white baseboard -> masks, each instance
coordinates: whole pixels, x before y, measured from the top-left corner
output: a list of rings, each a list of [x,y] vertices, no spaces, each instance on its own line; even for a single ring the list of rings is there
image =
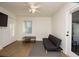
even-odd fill
[[[63,49],[62,54],[63,52],[66,56],[70,57],[67,53],[67,51],[66,53]]]
[[[42,41],[44,40],[38,39],[35,40],[38,41]],[[23,39],[18,40],[18,39],[15,41],[23,41]]]
[[[38,41],[44,41],[42,40],[35,40]]]
[[[66,56],[71,57],[77,57],[79,56],[71,51],[65,52],[67,51],[62,51]]]
[[[71,51],[67,53],[69,54],[68,55],[71,57],[79,57],[78,55]]]

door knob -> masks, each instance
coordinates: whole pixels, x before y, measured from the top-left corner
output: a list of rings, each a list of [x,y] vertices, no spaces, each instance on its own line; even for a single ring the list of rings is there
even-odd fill
[[[68,34],[65,36],[70,36]]]

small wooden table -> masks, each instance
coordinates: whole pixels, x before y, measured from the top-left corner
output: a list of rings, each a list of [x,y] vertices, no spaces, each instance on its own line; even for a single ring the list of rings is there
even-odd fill
[[[25,36],[23,37],[24,41],[25,42],[36,42],[36,36]]]

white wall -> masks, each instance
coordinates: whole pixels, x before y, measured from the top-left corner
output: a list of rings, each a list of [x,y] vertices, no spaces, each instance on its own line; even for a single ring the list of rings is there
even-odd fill
[[[25,34],[23,31],[23,22],[26,20],[31,20],[32,22],[32,34],[29,35],[35,35],[36,36],[36,40],[39,41],[43,40],[42,39],[42,38],[47,37],[48,37],[48,36],[51,32],[51,18],[49,17],[20,17],[22,18],[17,18],[17,24],[16,28],[17,26],[16,32],[17,36],[17,40],[24,40],[22,39],[24,35],[28,35],[29,34]]]
[[[14,34],[11,32],[13,32],[11,28],[12,26],[10,25],[15,24],[15,16],[6,10],[4,8],[0,7],[0,12],[4,13],[8,15],[8,27],[0,27],[0,49],[1,49],[7,45],[15,41],[15,37],[11,34]],[[0,20],[1,20],[1,19],[0,18]]]
[[[62,41],[61,47],[63,48],[63,52],[68,55],[71,56],[78,56],[72,52],[71,49],[71,27],[72,29],[71,24],[71,12],[72,8],[73,8],[78,4],[74,3],[68,3],[60,9],[52,18],[52,34],[57,37],[61,39]],[[69,32],[69,36],[67,37],[66,35],[68,30]]]

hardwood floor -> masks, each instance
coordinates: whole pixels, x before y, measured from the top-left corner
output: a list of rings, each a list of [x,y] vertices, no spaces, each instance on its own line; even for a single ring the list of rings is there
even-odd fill
[[[15,56],[16,57],[21,57],[28,56],[32,47],[32,43],[25,43],[16,41],[16,42],[13,43],[7,46],[0,51],[0,56],[3,56],[10,57],[8,56],[13,57]]]
[[[40,47],[39,46],[41,46],[38,42],[33,44],[32,42],[26,43],[25,42],[17,41],[5,47],[2,50],[0,50],[0,56],[3,56],[3,57],[28,57],[30,55],[31,52],[33,55],[35,54],[36,51],[36,55],[39,55],[39,54],[37,54],[37,51],[38,51],[38,53],[40,53],[41,52],[43,55],[45,52],[44,52],[44,49],[43,49]],[[33,45],[36,46],[36,48],[34,50],[33,47],[32,47]],[[62,55],[66,57],[68,57],[62,53],[61,57],[62,57]],[[37,50],[35,50],[36,48],[38,48]],[[52,57],[53,55],[55,56],[54,54],[52,54]],[[43,53],[41,51],[43,50]],[[41,54],[40,56],[42,56]],[[41,49],[39,50],[39,49]],[[51,55],[51,54],[49,56]],[[38,47],[37,46],[38,46]],[[39,48],[38,47],[39,47]],[[41,51],[40,51],[41,50]],[[33,52],[33,53],[32,53]],[[33,53],[34,53],[34,54]],[[55,54],[56,54],[56,53]],[[46,55],[46,54],[45,54]]]

